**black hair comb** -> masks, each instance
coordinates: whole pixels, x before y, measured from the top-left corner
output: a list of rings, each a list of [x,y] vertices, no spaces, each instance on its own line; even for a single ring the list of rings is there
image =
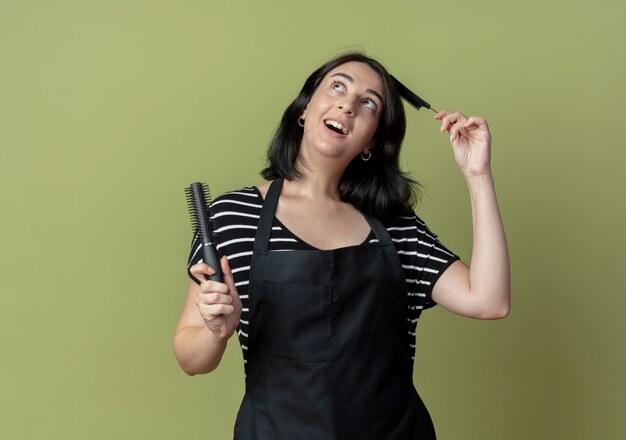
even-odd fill
[[[217,272],[213,275],[209,276],[209,279],[214,281],[223,282],[223,278],[218,253],[215,244],[215,233],[209,210],[210,200],[210,191],[207,184],[199,182],[195,182],[185,189],[186,197],[194,234],[200,235],[202,242],[202,248],[203,262],[207,264]]]
[[[436,113],[438,113],[430,104],[421,98],[413,92],[392,75],[391,76],[401,96],[418,110],[423,107],[431,110]]]

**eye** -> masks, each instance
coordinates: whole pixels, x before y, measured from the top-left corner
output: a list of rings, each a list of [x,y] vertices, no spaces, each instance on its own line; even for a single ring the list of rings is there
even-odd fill
[[[363,99],[363,104],[369,109],[373,111],[375,111],[377,110],[377,106],[375,102],[373,100],[369,99],[365,99],[364,101]]]
[[[331,84],[331,88],[336,91],[340,92],[344,92],[346,89],[345,85],[339,81],[333,80]]]

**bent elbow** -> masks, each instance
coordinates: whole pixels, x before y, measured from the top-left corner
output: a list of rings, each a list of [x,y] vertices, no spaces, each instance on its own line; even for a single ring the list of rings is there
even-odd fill
[[[479,315],[478,319],[489,320],[496,320],[503,319],[509,316],[511,307],[510,300],[502,304],[495,305],[484,311]]]
[[[510,312],[510,307],[504,307],[500,309],[496,311],[495,311],[490,319],[495,320],[503,319],[509,316]]]
[[[213,371],[218,365],[214,366],[200,363],[179,343],[175,337],[173,347],[174,355],[181,370],[188,376],[194,376],[200,374],[207,374]]]
[[[186,375],[189,376],[196,376],[194,375],[200,374],[199,373],[189,368],[186,368],[181,365],[181,368]]]
[[[190,376],[194,376],[199,373],[189,364],[177,358],[180,369],[187,375]]]
[[[507,303],[500,306],[491,311],[490,317],[486,319],[496,320],[503,319],[509,316],[511,307],[509,302],[507,302]]]
[[[212,368],[207,366],[202,365],[198,365],[194,363],[190,362],[186,362],[179,359],[178,362],[179,366],[184,373],[189,376],[193,376],[201,374],[206,374],[210,373],[215,370],[215,367]]]
[[[185,374],[189,376],[193,376],[197,374],[197,372],[193,367],[190,362],[185,361],[185,359],[177,354],[175,349],[175,355],[178,365],[180,368]]]

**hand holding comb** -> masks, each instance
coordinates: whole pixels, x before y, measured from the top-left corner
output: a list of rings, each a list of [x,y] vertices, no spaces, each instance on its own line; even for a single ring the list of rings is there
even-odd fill
[[[209,275],[209,279],[214,281],[223,282],[223,278],[219,258],[215,244],[215,233],[209,210],[210,198],[210,191],[208,185],[200,182],[194,182],[189,187],[185,188],[185,192],[193,230],[195,234],[200,236],[202,243],[202,248],[203,262],[207,264],[217,272],[213,275]]]

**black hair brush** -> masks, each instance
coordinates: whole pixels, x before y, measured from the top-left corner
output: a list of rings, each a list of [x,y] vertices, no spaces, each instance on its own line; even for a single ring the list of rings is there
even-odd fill
[[[223,282],[223,278],[218,253],[215,244],[215,234],[210,214],[209,206],[210,202],[210,191],[208,185],[200,182],[194,182],[189,187],[185,188],[185,192],[193,229],[195,234],[199,235],[202,241],[202,248],[203,262],[207,264],[217,272],[213,275],[209,276],[209,279],[214,281]]]

